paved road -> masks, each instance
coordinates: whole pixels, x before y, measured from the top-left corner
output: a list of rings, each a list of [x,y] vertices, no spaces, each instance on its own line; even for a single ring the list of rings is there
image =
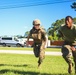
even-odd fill
[[[4,53],[17,54],[33,54],[33,51],[29,51],[27,50],[28,51],[18,50],[0,50],[0,53]],[[61,56],[63,54],[60,52],[53,52],[47,51],[46,50],[45,55],[50,55]]]

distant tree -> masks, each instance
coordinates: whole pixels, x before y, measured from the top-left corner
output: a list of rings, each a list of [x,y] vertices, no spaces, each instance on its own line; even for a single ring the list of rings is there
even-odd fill
[[[49,35],[48,38],[48,40],[53,40],[53,39],[52,35]]]
[[[76,24],[76,17],[72,19],[74,20],[74,24]]]
[[[24,36],[21,35],[17,35],[13,37],[23,38]]]
[[[71,7],[73,10],[74,8],[76,12],[76,2],[74,2],[75,3],[72,3]]]
[[[29,33],[29,31],[26,31],[24,35],[24,37],[27,37]]]
[[[54,32],[58,33],[57,32],[57,31],[60,25],[65,23],[63,22],[65,21],[64,18],[60,20],[56,20],[56,22],[52,23],[51,27],[49,27],[47,31],[48,35],[50,35],[54,36]]]

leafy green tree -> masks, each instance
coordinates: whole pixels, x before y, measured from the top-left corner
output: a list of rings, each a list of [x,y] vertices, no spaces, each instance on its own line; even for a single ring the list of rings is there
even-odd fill
[[[49,40],[53,40],[53,36],[49,35],[48,38]]]
[[[73,10],[74,8],[76,12],[76,2],[74,2],[75,3],[72,3],[71,7]]]
[[[64,20],[65,22],[64,18],[60,20],[56,20],[56,22],[52,23],[51,27],[49,27],[47,31],[48,35],[52,35],[53,36],[55,31],[56,33],[58,29],[61,24],[64,24]]]

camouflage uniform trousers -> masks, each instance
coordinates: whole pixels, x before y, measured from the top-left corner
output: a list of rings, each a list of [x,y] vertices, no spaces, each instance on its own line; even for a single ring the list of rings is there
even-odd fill
[[[34,48],[33,49],[35,57],[39,57],[38,63],[41,64],[43,60],[45,57],[45,51],[43,47],[44,43],[39,44],[35,43],[34,44]]]
[[[73,63],[72,58],[73,55],[73,59],[75,64],[75,71],[76,69],[76,51],[73,51],[71,50],[71,46],[69,45],[63,45],[62,48],[62,55],[65,60],[68,64],[71,63]],[[72,52],[72,56],[71,53],[71,51]]]

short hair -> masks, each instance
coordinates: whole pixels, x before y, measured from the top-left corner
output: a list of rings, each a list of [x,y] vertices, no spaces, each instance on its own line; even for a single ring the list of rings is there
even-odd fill
[[[65,24],[67,24],[67,22],[66,21],[69,20],[70,17],[72,21],[74,19],[70,16],[66,16],[65,18]]]

